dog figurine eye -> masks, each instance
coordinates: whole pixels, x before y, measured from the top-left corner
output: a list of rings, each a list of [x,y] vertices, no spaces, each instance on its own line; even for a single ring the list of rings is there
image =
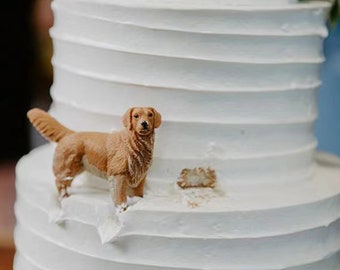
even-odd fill
[[[148,117],[153,117],[153,115],[154,114],[150,113],[149,112]]]
[[[139,115],[138,114],[134,114],[134,116],[133,117],[137,119],[139,118]]]

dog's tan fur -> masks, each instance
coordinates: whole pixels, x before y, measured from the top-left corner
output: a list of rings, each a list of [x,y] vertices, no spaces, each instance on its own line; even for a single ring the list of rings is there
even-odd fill
[[[71,185],[73,179],[84,170],[86,170],[100,177],[108,179],[112,187],[112,196],[116,205],[125,205],[127,200],[127,195],[143,197],[145,180],[152,161],[154,141],[154,129],[159,127],[161,123],[161,116],[154,108],[148,107],[140,107],[138,108],[130,108],[123,117],[123,122],[125,130],[113,133],[87,132],[75,132],[65,127],[47,113],[39,109],[33,109],[28,112],[27,116],[36,129],[47,139],[58,143],[55,152],[53,165],[53,169],[55,177],[56,185],[61,196],[66,197],[68,196],[67,188]]]

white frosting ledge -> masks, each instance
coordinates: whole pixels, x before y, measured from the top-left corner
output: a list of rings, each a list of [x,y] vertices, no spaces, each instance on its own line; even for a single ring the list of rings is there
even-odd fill
[[[82,44],[77,44],[61,40],[54,40],[54,49],[53,66],[61,68],[66,68],[75,72],[79,71],[91,74],[99,74],[112,80],[129,83],[154,86],[154,87],[187,88],[202,90],[211,89],[218,91],[231,88],[262,88],[274,87],[278,85],[289,88],[293,84],[297,87],[303,87],[315,85],[319,82],[320,78],[319,69],[320,62],[316,63],[283,63],[266,64],[260,63],[222,62],[191,59],[162,57],[153,55],[145,55],[111,50],[104,48],[92,47]]]
[[[123,114],[128,107],[139,106],[152,106],[159,109],[162,113],[163,119],[173,122],[204,122],[238,124],[245,123],[262,124],[311,122],[315,119],[317,112],[316,100],[317,96],[317,87],[282,91],[283,90],[241,92],[222,92],[186,90],[182,89],[155,88],[130,84],[125,84],[88,77],[78,73],[73,73],[63,69],[55,68],[54,73],[55,80],[51,90],[52,97],[55,102],[73,107],[92,113],[118,116]]]
[[[304,4],[282,5],[268,5],[264,6],[244,5],[230,5],[230,2],[224,5],[220,2],[206,1],[202,4],[197,1],[179,1],[182,5],[177,6],[173,3],[169,6],[160,7],[150,2],[150,6],[144,5],[134,5],[133,2],[117,0],[104,3],[96,1],[67,1],[59,0],[54,2],[53,6],[67,10],[72,10],[85,16],[99,18],[126,24],[142,26],[147,28],[163,30],[170,30],[203,33],[234,33],[241,34],[262,35],[266,34],[273,35],[314,35],[327,36],[327,30],[324,24],[326,13],[330,6],[330,3],[318,2]],[[171,3],[167,1],[157,1],[158,4]],[[189,2],[191,6],[183,6]]]
[[[124,86],[128,86],[137,87],[143,89],[158,89],[162,90],[202,92],[219,93],[223,92],[238,93],[264,92],[285,91],[316,89],[321,85],[321,81],[317,80],[313,82],[309,82],[303,85],[299,85],[292,81],[288,84],[281,85],[277,85],[259,86],[255,85],[246,87],[242,86],[241,87],[236,85],[232,87],[220,87],[215,89],[213,88],[205,88],[194,86],[174,86],[170,85],[166,86],[152,85],[141,84],[136,82],[122,81],[118,79],[113,76],[109,76],[106,74],[95,73],[73,68],[65,65],[54,66],[54,70],[59,70],[72,76],[88,78],[88,79],[101,81],[105,83],[111,83],[115,85],[120,87]]]
[[[156,31],[151,29],[129,24],[113,22],[101,19],[84,16],[80,14],[58,8],[54,8],[55,12],[55,24],[51,32],[52,37],[59,39],[66,39],[78,43],[84,43],[94,46],[100,46],[117,50],[148,54],[197,59],[215,60],[219,61],[224,60],[234,61],[271,62],[304,62],[319,61],[323,59],[322,48],[322,38],[314,35],[294,36],[273,36],[269,35],[255,36],[248,34],[207,34],[165,30],[161,31]]]
[[[330,263],[330,259],[334,263],[340,258],[332,253],[319,259],[315,252],[319,253],[319,247],[312,238],[307,242],[314,245],[312,250],[311,248],[299,251],[305,252],[304,256],[289,256],[294,258],[287,258],[285,263],[280,262],[281,257],[277,250],[272,250],[263,257],[272,259],[265,263],[256,263],[250,262],[249,258],[241,264],[233,262],[243,259],[247,254],[251,245],[253,251],[260,249],[259,243],[253,243],[249,241],[240,249],[239,245],[235,243],[235,249],[216,242],[217,247],[212,250],[209,241],[203,241],[207,244],[191,243],[196,246],[193,248],[187,241],[187,248],[183,254],[182,243],[172,244],[168,241],[164,242],[159,239],[146,238],[138,240],[129,238],[124,239],[124,242],[106,245],[99,244],[93,237],[93,232],[89,231],[79,233],[85,226],[75,226],[70,222],[67,227],[67,232],[71,233],[67,236],[62,229],[54,228],[45,236],[46,230],[40,227],[39,230],[28,228],[22,222],[18,226],[15,233],[16,242],[19,250],[41,263],[46,264],[47,258],[50,263],[48,269],[111,269],[120,265],[119,269],[203,269],[209,267],[209,269],[225,269],[230,270],[249,269],[313,269],[317,265]],[[290,267],[292,261],[296,261],[296,257],[300,259],[311,256],[315,255],[311,261]],[[223,248],[225,250],[222,264],[216,257],[216,253],[220,253]],[[181,252],[181,256],[177,256],[174,260],[174,251]],[[132,254],[131,258],[125,258],[127,251]],[[164,262],[164,253],[168,253],[168,256]],[[332,270],[338,268],[323,268],[323,270]],[[290,253],[295,251],[295,247],[291,247]],[[150,251],[150,243],[155,245]],[[47,228],[52,226],[46,224]],[[283,245],[279,240],[277,243]],[[234,252],[229,252],[231,248]],[[263,244],[267,240],[263,240]]]
[[[16,250],[13,267],[13,270],[18,270],[16,269],[25,270],[46,270],[51,269],[50,267],[46,266],[47,267],[41,266],[41,265],[40,261],[38,264],[31,256],[29,256],[26,254],[21,254],[17,248]]]
[[[87,184],[85,179],[78,179],[78,186],[70,198],[63,201],[62,219],[79,221],[97,227],[102,234],[103,239],[113,238],[117,232],[120,236],[137,235],[152,235],[177,237],[182,238],[202,238],[216,240],[220,238],[235,239],[257,238],[297,233],[313,228],[327,226],[339,218],[339,197],[340,185],[338,177],[339,168],[319,167],[315,179],[299,185],[289,186],[279,186],[270,190],[236,189],[224,190],[218,189],[214,192],[197,193],[206,196],[204,200],[196,199],[194,193],[180,192],[174,188],[166,190],[157,190],[150,181],[146,198],[131,206],[126,213],[115,218],[110,197],[107,191],[89,190],[93,194],[88,194],[85,189],[79,187]],[[18,206],[18,212],[32,204],[33,209],[30,213],[34,213],[34,208],[47,214],[49,205],[48,201],[53,200],[54,189],[53,176],[50,169],[51,165],[47,157],[50,156],[50,149],[45,147],[45,149],[37,150],[20,162],[17,171]],[[112,225],[113,235],[109,236],[102,230],[107,221]],[[187,206],[188,199],[200,203],[200,207],[193,209]],[[59,211],[57,206],[53,206],[55,210]],[[154,217],[158,219],[156,223]],[[20,203],[24,200],[24,204]]]
[[[210,269],[287,269],[294,266],[303,269],[314,269],[316,261],[327,262],[327,258],[340,249],[339,216],[340,187],[338,177],[340,171],[339,167],[319,167],[317,177],[305,184],[259,192],[252,191],[239,193],[235,190],[228,190],[202,193],[208,196],[203,200],[197,200],[202,205],[193,209],[186,205],[188,198],[195,199],[194,194],[186,193],[184,197],[174,189],[166,196],[157,196],[150,186],[146,197],[130,207],[125,213],[115,216],[108,191],[102,190],[92,190],[90,194],[82,187],[75,188],[72,196],[64,201],[61,218],[68,221],[64,225],[48,224],[49,200],[53,199],[53,177],[49,168],[51,164],[46,157],[50,154],[50,148],[45,149],[36,150],[20,162],[17,169],[17,184],[18,198],[16,206],[16,213],[18,220],[16,243],[20,251],[33,257],[32,253],[46,251],[41,261],[50,256],[73,258],[73,264],[81,265],[88,260],[88,264],[106,267],[116,265],[117,262],[137,265],[135,269],[141,269],[138,265],[150,265],[182,269],[202,269],[209,259]],[[117,239],[114,244],[101,245],[97,230],[101,233],[102,241]],[[27,245],[31,246],[37,244],[40,248],[36,252],[33,248],[27,249]],[[174,249],[181,256],[173,260]],[[61,265],[57,265],[50,269],[60,269]],[[71,263],[67,260],[61,264]]]
[[[156,135],[155,156],[170,159],[177,157],[181,159],[213,158],[224,159],[228,159],[251,158],[281,155],[293,152],[303,151],[315,147],[315,139],[313,133],[313,122],[290,124],[241,124],[233,124],[182,122],[168,122],[165,118],[160,129],[156,131]],[[83,111],[71,106],[56,103],[53,107],[51,111],[59,121],[70,128],[79,131],[99,131],[122,130],[121,115],[117,116],[105,115]]]
[[[250,6],[253,8],[260,6],[268,5],[270,3],[275,6],[280,6],[281,9],[283,5],[284,6],[289,6],[295,4],[297,4],[297,0],[237,0],[239,1],[231,0],[212,0],[208,1],[204,0],[169,0],[164,0],[160,2],[156,0],[127,0],[123,1],[119,0],[82,0],[82,2],[94,3],[99,4],[104,3],[108,5],[114,5],[131,7],[152,8],[160,8],[160,7],[172,9],[191,7],[198,9],[202,9],[206,10],[212,7],[230,8],[232,5],[237,7],[241,6]]]
[[[40,238],[37,234],[21,229],[16,230],[16,239],[21,239],[24,241],[18,241],[17,247],[20,252],[17,256],[15,261],[14,270],[32,270],[30,267],[38,265],[42,267],[32,268],[35,269],[54,270],[71,269],[78,269],[87,270],[100,269],[104,270],[108,269],[135,270],[158,270],[162,269],[173,270],[197,270],[202,269],[202,266],[196,267],[177,267],[172,265],[168,267],[152,265],[139,265],[131,262],[127,263],[122,263],[100,259],[85,255],[61,245],[56,245],[52,242],[43,238]],[[339,268],[339,254],[333,254],[333,255],[322,260],[299,266],[290,268],[283,268],[286,270],[334,270]],[[262,270],[276,270],[279,268],[256,268]],[[234,270],[238,268],[222,268],[225,270]],[[42,256],[41,250],[46,251],[46,255]],[[249,267],[241,269],[252,270],[255,268]],[[208,268],[216,270],[220,268]],[[21,254],[25,254],[25,259]]]
[[[168,270],[197,270],[203,268],[184,268],[164,267],[136,265],[130,264],[111,263],[108,267],[108,263],[101,263],[97,264],[96,260],[80,256],[78,254],[70,253],[69,251],[42,240],[35,244],[37,242],[32,242],[34,246],[38,244],[37,250],[42,248],[50,253],[49,255],[42,257],[40,253],[35,251],[29,243],[25,242],[18,244],[18,249],[23,250],[22,254],[17,252],[14,266],[14,270],[61,270],[68,269],[69,266],[69,262],[75,261],[77,264],[72,269],[92,270],[96,268],[100,265],[102,270],[110,269],[129,270],[161,270],[159,269]],[[297,267],[289,268],[285,268],[285,270],[333,270],[338,269],[340,265],[339,258],[339,254],[334,254],[334,255],[324,259],[324,260]],[[275,270],[273,269],[265,268],[264,270]],[[57,253],[57,257],[53,255]],[[40,268],[36,265],[42,266]],[[232,270],[230,269],[224,269],[225,270]],[[246,269],[250,270],[251,268]]]

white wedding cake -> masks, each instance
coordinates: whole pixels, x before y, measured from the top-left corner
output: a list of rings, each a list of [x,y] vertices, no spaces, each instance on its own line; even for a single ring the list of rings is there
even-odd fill
[[[324,2],[301,3],[293,0],[54,0],[55,24],[51,32],[54,42],[54,82],[51,92],[54,101],[50,111],[61,123],[74,130],[107,131],[122,129],[121,117],[127,108],[135,106],[152,106],[162,113],[163,122],[156,134],[154,162],[148,175],[145,198],[131,198],[129,208],[123,213],[116,212],[106,182],[85,172],[75,180],[70,197],[59,202],[52,172],[53,144],[36,149],[22,159],[17,166],[17,188],[15,244],[17,249],[14,270],[108,270],[195,270],[340,270],[340,160],[326,154],[315,156],[316,139],[313,134],[313,125],[317,115],[317,92],[320,85],[320,67],[324,60],[322,44],[327,34],[325,19],[330,5]],[[211,169],[217,175],[215,188],[180,188],[176,183],[183,169],[201,170]]]

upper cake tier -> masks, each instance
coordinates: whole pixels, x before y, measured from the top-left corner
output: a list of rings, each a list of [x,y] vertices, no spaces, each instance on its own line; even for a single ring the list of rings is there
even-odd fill
[[[322,42],[327,33],[324,23],[329,4],[316,2],[304,4],[286,0],[201,1],[99,0],[80,1],[54,0],[55,25],[51,31],[54,42],[54,55],[53,60],[55,79],[51,92],[54,100],[52,111],[57,118],[71,128],[78,130],[118,130],[122,128],[121,116],[130,106],[154,106],[163,114],[163,125],[157,133],[154,165],[149,175],[152,181],[166,184],[175,182],[183,168],[210,167],[216,171],[220,184],[227,186],[273,184],[302,181],[310,178],[313,173],[313,160],[312,155],[316,142],[313,132],[313,124],[317,114],[316,107],[317,90],[320,84],[320,66],[323,61]]]

